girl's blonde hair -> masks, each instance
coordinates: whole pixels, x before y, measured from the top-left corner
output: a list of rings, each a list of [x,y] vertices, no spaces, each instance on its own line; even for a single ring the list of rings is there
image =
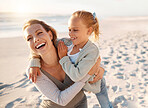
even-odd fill
[[[82,19],[83,22],[88,28],[91,27],[93,28],[93,31],[95,36],[95,40],[98,40],[99,38],[99,23],[97,17],[92,14],[91,12],[83,11],[77,11],[73,13],[72,16],[78,17]]]
[[[57,34],[55,29],[52,27],[48,25],[44,22],[39,20],[33,19],[32,19],[28,21],[23,25],[23,31],[29,26],[33,25],[34,24],[40,24],[46,31],[47,32],[51,31],[51,32],[53,36],[53,40],[52,41],[55,48],[56,48]],[[40,56],[35,54],[36,53],[31,52],[31,56],[30,54],[31,57],[29,58],[40,58]],[[56,49],[56,50],[57,50],[58,49]]]

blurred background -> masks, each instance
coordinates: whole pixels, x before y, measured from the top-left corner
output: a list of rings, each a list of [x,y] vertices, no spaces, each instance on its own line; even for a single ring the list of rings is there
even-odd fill
[[[124,17],[129,16],[131,17],[136,16],[140,17],[148,15],[148,0],[0,0],[0,38],[11,37],[15,37],[22,36],[22,27],[25,22],[31,18],[43,20],[52,26],[58,31],[56,32],[66,32],[68,31],[67,26],[67,22],[70,15],[74,12],[78,10],[86,10],[92,12],[96,12],[98,19],[101,20],[109,17],[116,16]]]

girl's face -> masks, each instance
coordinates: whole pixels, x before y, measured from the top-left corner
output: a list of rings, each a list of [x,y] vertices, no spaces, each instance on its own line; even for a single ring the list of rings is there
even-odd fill
[[[86,43],[88,40],[91,33],[89,32],[91,32],[90,28],[86,27],[86,25],[84,24],[80,18],[73,16],[69,19],[68,25],[69,31],[70,40],[71,39],[74,45],[78,45],[79,47],[83,47]]]
[[[51,31],[47,32],[46,31],[40,24],[35,24],[28,26],[24,31],[25,38],[27,41],[28,45],[33,52],[39,55],[41,55],[45,53],[50,50],[51,45],[53,45],[51,39],[52,39],[52,35]]]

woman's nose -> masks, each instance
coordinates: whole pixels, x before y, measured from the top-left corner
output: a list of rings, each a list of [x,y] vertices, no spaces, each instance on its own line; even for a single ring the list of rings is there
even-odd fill
[[[35,36],[34,39],[34,41],[35,43],[39,41],[39,38]]]

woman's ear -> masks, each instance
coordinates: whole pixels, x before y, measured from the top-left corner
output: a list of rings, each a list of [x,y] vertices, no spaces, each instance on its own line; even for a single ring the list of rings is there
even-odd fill
[[[92,31],[93,33],[93,29],[94,28],[90,27],[89,26],[87,34],[90,35],[91,35]]]
[[[51,31],[48,31],[48,33],[50,37],[51,40],[53,40],[53,36]]]

